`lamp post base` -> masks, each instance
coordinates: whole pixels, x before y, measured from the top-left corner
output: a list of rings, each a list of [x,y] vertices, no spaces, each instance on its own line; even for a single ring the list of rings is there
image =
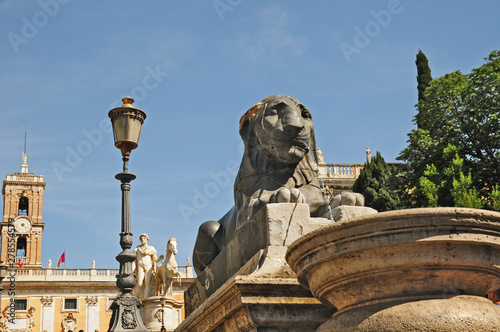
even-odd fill
[[[115,299],[111,307],[113,311],[108,332],[148,332],[147,328],[145,327],[140,314],[139,308],[141,304],[141,301],[129,293],[124,293]]]

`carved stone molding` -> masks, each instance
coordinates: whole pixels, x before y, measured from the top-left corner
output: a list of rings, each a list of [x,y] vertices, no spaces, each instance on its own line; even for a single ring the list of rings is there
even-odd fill
[[[87,296],[85,299],[88,306],[96,306],[98,304],[99,300],[98,296]]]
[[[77,317],[72,313],[70,313],[65,316],[64,316],[62,324],[64,332],[74,332],[77,326],[77,321],[78,323]]]
[[[160,309],[156,311],[153,317],[159,322],[161,323],[162,321],[162,313],[164,309]]]
[[[15,320],[26,320],[26,329],[22,330],[24,332],[33,332],[33,328],[35,325],[35,320],[34,315],[36,310],[34,306],[32,306],[28,309],[26,314],[16,314],[15,316]],[[17,329],[11,329],[11,323],[6,315],[8,306],[4,310],[3,315],[4,319],[3,322],[0,322],[0,326],[3,330],[1,331],[6,332],[17,332],[22,331]]]
[[[53,302],[53,300],[54,300],[52,296],[42,296],[41,298],[41,302],[42,306],[51,306]]]

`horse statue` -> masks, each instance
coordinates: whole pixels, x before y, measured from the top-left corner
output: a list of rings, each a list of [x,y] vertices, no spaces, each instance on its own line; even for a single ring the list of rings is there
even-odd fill
[[[155,285],[155,296],[162,296],[166,295],[172,297],[173,293],[172,286],[173,280],[175,277],[180,284],[181,280],[181,275],[178,270],[178,266],[174,255],[178,254],[177,253],[177,243],[176,239],[171,237],[167,244],[166,254],[164,262],[158,267],[157,266]]]

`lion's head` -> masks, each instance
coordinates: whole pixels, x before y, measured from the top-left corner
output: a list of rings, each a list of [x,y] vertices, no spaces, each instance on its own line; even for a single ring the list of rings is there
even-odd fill
[[[281,164],[296,164],[305,158],[311,150],[315,151],[314,128],[311,113],[304,105],[294,98],[289,96],[272,95],[266,98],[259,103],[250,108],[242,117],[240,121],[240,134],[248,150],[265,154],[265,158]]]
[[[263,205],[272,202],[301,202],[303,197],[305,202],[309,204],[311,215],[316,216],[323,214],[325,203],[316,171],[316,145],[314,135],[314,127],[311,112],[295,98],[288,96],[272,95],[253,106],[240,118],[240,134],[245,144],[245,149],[242,161],[235,183],[235,205],[238,211],[238,219],[245,220],[251,218]]]

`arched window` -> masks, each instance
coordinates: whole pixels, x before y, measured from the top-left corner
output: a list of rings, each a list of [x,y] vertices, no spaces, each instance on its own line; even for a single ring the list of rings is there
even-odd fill
[[[16,256],[19,257],[25,257],[26,255],[26,250],[27,242],[25,237],[19,237],[17,241],[17,249]]]
[[[18,214],[21,215],[28,215],[29,199],[26,197],[21,197],[19,201],[19,210]]]

